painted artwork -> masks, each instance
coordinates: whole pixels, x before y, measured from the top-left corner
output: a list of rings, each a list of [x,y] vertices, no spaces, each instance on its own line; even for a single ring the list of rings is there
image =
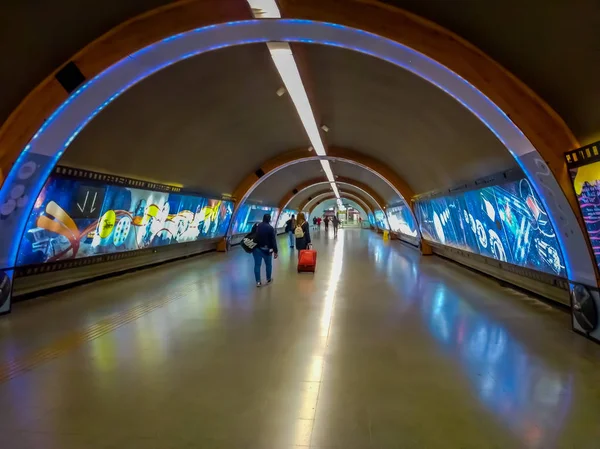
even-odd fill
[[[371,226],[376,227],[376,223],[375,216],[374,217],[373,213],[368,213],[368,220],[371,225]]]
[[[517,181],[470,191],[450,196],[417,201],[417,215],[424,238],[428,240],[513,264],[560,276],[565,276],[565,264],[554,229],[544,208],[528,180],[524,178]]]
[[[270,214],[272,219],[271,224],[273,225],[279,210],[273,207],[264,206],[246,203],[241,206],[236,217],[233,227],[233,234],[246,234],[250,232],[254,224],[262,222],[264,214]]]
[[[392,207],[387,210],[387,214],[391,230],[412,237],[417,237],[417,228],[412,214],[408,205],[404,204]]]
[[[193,241],[221,237],[227,232],[233,209],[233,203],[226,201],[185,194],[160,192],[105,184],[91,181],[51,176],[38,197],[21,241],[18,257],[18,266],[67,260]]]
[[[289,220],[291,219],[292,215],[296,216],[297,218],[298,213],[297,211],[289,209],[285,209],[280,213],[279,220],[278,218],[276,229],[286,228],[285,227],[285,223]]]
[[[376,224],[379,229],[385,230],[389,230],[388,222],[387,221],[384,212],[381,210],[376,210],[374,214]]]
[[[588,236],[595,256],[596,262],[600,268],[600,162],[595,162],[590,164],[575,168],[570,168],[570,172],[580,209],[584,219]]]

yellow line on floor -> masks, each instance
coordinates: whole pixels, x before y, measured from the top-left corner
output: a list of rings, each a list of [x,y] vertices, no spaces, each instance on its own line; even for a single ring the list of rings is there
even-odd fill
[[[60,357],[84,344],[102,336],[155,310],[163,307],[187,295],[194,288],[189,288],[184,291],[176,292],[160,299],[155,300],[112,314],[85,328],[73,332],[32,353],[11,360],[0,362],[0,384],[8,381],[45,363]]]

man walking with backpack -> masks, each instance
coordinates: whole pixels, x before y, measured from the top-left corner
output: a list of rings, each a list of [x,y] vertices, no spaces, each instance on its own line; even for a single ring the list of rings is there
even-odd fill
[[[292,215],[290,219],[286,221],[285,226],[285,231],[288,235],[289,245],[290,243],[290,248],[294,248],[295,237],[294,232],[296,225],[295,215]]]
[[[261,271],[262,261],[264,260],[266,268],[267,285],[272,283],[272,266],[273,256],[276,260],[278,256],[278,249],[276,239],[276,234],[274,228],[270,225],[271,218],[270,214],[265,214],[262,223],[258,224],[254,230],[256,246],[253,250],[255,279],[257,287],[262,287],[261,276]]]

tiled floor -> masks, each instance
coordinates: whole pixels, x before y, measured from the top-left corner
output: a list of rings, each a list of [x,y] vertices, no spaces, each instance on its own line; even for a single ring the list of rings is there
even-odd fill
[[[564,448],[589,449],[600,447],[600,347],[570,332],[568,314],[527,298],[463,268],[435,257],[421,258],[417,252],[396,242],[386,243],[370,231],[342,230],[337,240],[317,232],[315,242],[320,255],[316,275],[295,273],[295,256],[285,247],[275,266],[275,284],[257,290],[253,284],[251,257],[238,249],[227,255],[215,254],[99,282],[15,306],[13,314],[0,319],[0,393],[0,449],[292,448],[305,446],[351,449],[523,448],[540,449]]]

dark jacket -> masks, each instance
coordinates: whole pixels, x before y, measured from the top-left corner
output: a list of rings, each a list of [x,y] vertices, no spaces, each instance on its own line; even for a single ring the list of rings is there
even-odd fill
[[[278,253],[278,250],[276,238],[276,234],[274,229],[268,222],[262,222],[256,226],[256,237],[257,247],[266,252],[271,252],[271,249],[274,253]]]
[[[298,250],[302,250],[307,249],[308,245],[311,243],[311,239],[310,234],[308,221],[302,224],[302,229],[304,233],[304,237],[300,238],[296,238],[296,247]]]
[[[289,232],[293,232],[294,230],[294,224],[295,220],[291,219],[290,219],[286,221],[284,230],[286,233]]]

